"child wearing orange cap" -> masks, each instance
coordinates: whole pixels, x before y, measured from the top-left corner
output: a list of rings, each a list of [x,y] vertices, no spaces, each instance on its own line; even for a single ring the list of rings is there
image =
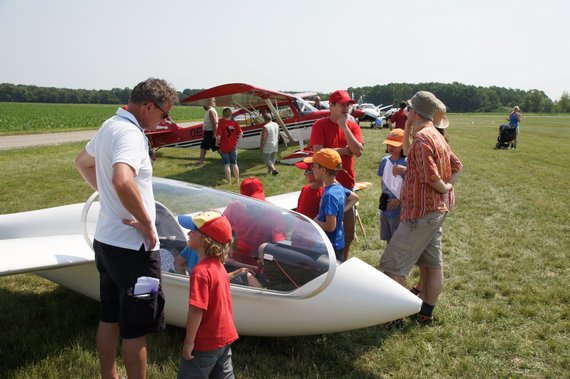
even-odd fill
[[[231,344],[239,337],[233,321],[233,312],[228,275],[223,264],[228,254],[232,238],[232,231],[229,221],[218,212],[209,211],[190,216],[182,215],[178,217],[179,223],[189,231],[188,247],[198,252],[199,261],[192,271],[190,278],[190,285],[189,304],[183,352],[179,367],[178,378],[192,377],[208,377],[211,372],[217,377],[233,377],[233,370],[231,358]]]
[[[310,164],[316,179],[322,181],[325,186],[321,200],[318,215],[313,219],[326,233],[335,251],[337,260],[343,261],[344,257],[344,249],[345,245],[343,219],[344,212],[355,205],[358,200],[358,196],[338,183],[335,178],[342,167],[342,161],[340,155],[336,150],[329,148],[323,148],[316,152],[313,157],[305,158],[304,162]]]
[[[407,163],[402,147],[404,135],[404,130],[396,128],[391,131],[383,142],[386,146],[389,154],[382,159],[379,164],[377,175],[382,178],[382,191],[379,202],[379,219],[380,239],[389,242],[393,234],[396,230],[399,224],[401,207],[400,204],[400,192]]]

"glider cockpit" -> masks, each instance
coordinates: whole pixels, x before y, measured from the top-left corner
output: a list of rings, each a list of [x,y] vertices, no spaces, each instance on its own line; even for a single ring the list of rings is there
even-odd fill
[[[301,215],[268,202],[246,197],[228,192],[218,191],[192,184],[153,177],[153,186],[156,203],[156,227],[160,242],[163,268],[163,275],[179,275],[174,272],[174,258],[186,247],[187,231],[180,226],[175,215],[196,213],[205,210],[215,210],[226,215],[233,229],[233,242],[225,266],[230,271],[242,267],[250,268],[263,286],[263,291],[269,293],[304,297],[318,291],[331,280],[337,265],[334,253],[326,236],[313,222]],[[325,279],[306,288],[304,286],[322,275]],[[94,230],[89,230],[86,235],[92,235]]]

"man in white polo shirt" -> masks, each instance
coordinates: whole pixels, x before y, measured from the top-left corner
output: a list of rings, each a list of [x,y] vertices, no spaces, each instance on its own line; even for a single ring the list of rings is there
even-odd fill
[[[146,334],[164,329],[164,298],[160,285],[157,292],[151,294],[144,305],[131,291],[140,276],[147,276],[161,279],[159,246],[155,223],[156,212],[152,184],[152,167],[149,155],[149,144],[143,130],[155,130],[160,122],[168,117],[168,113],[177,99],[177,92],[164,80],[151,78],[138,84],[131,92],[127,109],[118,108],[116,115],[105,121],[98,132],[76,158],[75,165],[86,182],[99,192],[100,208],[94,243],[95,259],[100,278],[101,315],[97,336],[97,348],[99,353],[101,376],[105,378],[117,378],[117,370],[115,361],[119,335],[122,339],[122,357],[129,378],[144,378],[146,374],[147,349],[146,344]]]

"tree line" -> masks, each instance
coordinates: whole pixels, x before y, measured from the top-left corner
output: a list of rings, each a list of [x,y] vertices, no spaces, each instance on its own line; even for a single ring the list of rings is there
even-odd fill
[[[510,110],[513,106],[518,105],[523,112],[537,113],[570,112],[570,97],[566,91],[558,101],[552,101],[542,90],[531,90],[527,91],[493,86],[489,87],[483,87],[463,84],[455,82],[450,84],[438,83],[420,83],[416,84],[402,83],[393,83],[382,85],[348,88],[356,100],[362,98],[363,102],[396,106],[403,100],[410,99],[416,91],[425,90],[432,92],[446,104],[449,112],[489,112]]]
[[[559,100],[553,102],[542,90],[532,90],[526,91],[500,87],[481,87],[454,82],[450,84],[438,83],[394,83],[363,87],[352,87],[348,89],[353,95],[355,99],[361,99],[365,102],[388,105],[393,103],[396,107],[401,100],[409,99],[414,93],[420,90],[427,90],[437,95],[447,106],[450,112],[483,112],[504,111],[518,104],[523,112],[549,113],[556,112],[561,113],[570,112],[570,95],[565,91]],[[0,83],[0,102],[66,103],[91,104],[127,104],[131,88],[114,88],[110,90],[95,90],[60,88],[4,83]],[[200,91],[202,89],[185,89],[178,94],[180,99]],[[327,95],[323,94],[322,98],[326,99]]]
[[[95,90],[43,87],[31,85],[26,85],[6,83],[0,83],[0,102],[22,102],[45,103],[61,103],[90,104],[127,104],[131,89],[129,88],[114,88],[110,90]],[[186,89],[182,92],[178,92],[179,98],[181,99],[197,92],[201,91],[201,89]]]

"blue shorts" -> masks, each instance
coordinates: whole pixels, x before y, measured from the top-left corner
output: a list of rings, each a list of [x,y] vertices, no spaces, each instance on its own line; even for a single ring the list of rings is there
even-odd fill
[[[235,149],[228,153],[222,152],[220,149],[219,153],[222,159],[224,165],[233,165],[237,164],[237,149]]]
[[[118,323],[121,337],[127,339],[141,337],[149,333],[165,329],[164,307],[165,301],[161,285],[158,293],[144,298],[133,296],[132,291],[139,276],[147,276],[161,279],[161,263],[159,251],[145,251],[143,244],[140,250],[130,250],[102,243],[96,240],[93,243],[96,265],[100,275],[100,290],[101,308],[100,321],[108,323]]]

